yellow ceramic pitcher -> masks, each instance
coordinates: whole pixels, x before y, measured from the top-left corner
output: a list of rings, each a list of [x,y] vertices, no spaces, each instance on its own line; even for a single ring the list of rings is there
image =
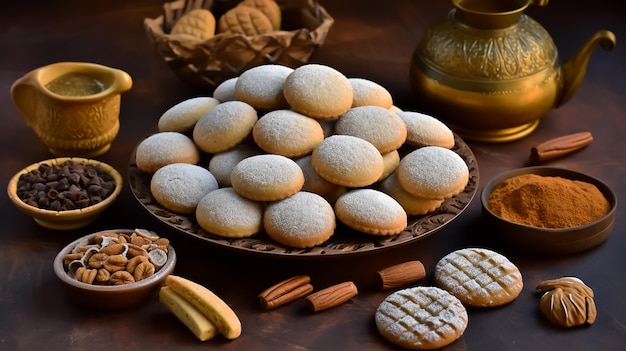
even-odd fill
[[[11,87],[11,94],[13,101],[28,124],[54,156],[72,156],[95,157],[108,151],[119,130],[120,93],[129,90],[132,86],[132,80],[129,74],[121,70],[92,63],[76,62],[59,62],[33,70],[17,80]]]

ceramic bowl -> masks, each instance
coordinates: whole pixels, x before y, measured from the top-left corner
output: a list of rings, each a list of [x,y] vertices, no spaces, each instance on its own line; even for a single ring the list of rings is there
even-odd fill
[[[69,299],[75,303],[101,309],[121,309],[135,306],[150,299],[164,282],[165,278],[174,271],[177,259],[174,248],[168,244],[167,259],[164,265],[151,276],[145,279],[132,283],[121,285],[98,285],[85,283],[77,280],[74,275],[64,263],[65,256],[71,253],[77,247],[94,243],[96,235],[105,232],[111,232],[132,234],[135,230],[121,229],[115,229],[90,234],[73,241],[59,251],[53,262],[54,272],[64,287]]]
[[[75,157],[63,157],[43,161],[35,163],[23,169],[14,175],[8,184],[8,195],[11,200],[18,209],[32,217],[41,226],[49,229],[58,230],[70,230],[83,227],[95,221],[102,212],[112,204],[121,192],[123,183],[121,175],[114,168],[109,165],[97,160]],[[98,203],[84,208],[58,211],[54,210],[42,209],[28,204],[18,197],[18,184],[19,180],[22,175],[39,168],[41,164],[54,165],[59,165],[68,160],[71,160],[78,163],[94,165],[101,169],[112,177],[116,185],[114,191],[102,201]]]
[[[481,195],[482,212],[489,235],[496,241],[515,249],[531,253],[546,255],[570,254],[584,251],[603,243],[610,235],[613,229],[617,202],[616,195],[612,189],[597,178],[572,170],[550,167],[539,166],[522,168],[503,172],[490,179],[483,189]],[[490,195],[500,183],[506,179],[525,174],[535,174],[543,176],[556,176],[568,179],[582,181],[595,185],[606,198],[611,206],[608,213],[596,221],[581,226],[565,228],[544,228],[520,224],[509,221],[497,216],[487,208],[487,201]]]

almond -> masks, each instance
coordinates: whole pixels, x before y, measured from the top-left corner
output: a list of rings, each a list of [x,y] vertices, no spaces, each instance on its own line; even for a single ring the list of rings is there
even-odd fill
[[[423,264],[419,261],[415,260],[416,261],[409,261],[391,266],[383,269],[377,272],[379,280],[379,285],[382,290],[397,288],[417,282],[425,278],[426,274]]]
[[[267,309],[271,309],[305,296],[314,290],[310,283],[310,277],[305,275],[300,275],[282,281],[270,287],[262,292],[259,296],[259,300],[263,308]]]
[[[353,282],[349,281],[337,284],[324,289],[307,296],[306,300],[314,312],[316,312],[334,307],[342,304],[358,294],[357,288]]]

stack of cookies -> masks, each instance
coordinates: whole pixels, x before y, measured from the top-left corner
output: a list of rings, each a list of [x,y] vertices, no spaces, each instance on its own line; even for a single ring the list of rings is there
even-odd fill
[[[446,200],[462,192],[468,183],[469,171],[463,159],[453,151],[454,135],[446,125],[433,117],[397,108],[389,92],[379,84],[363,78],[348,78],[334,68],[319,64],[307,64],[294,69],[279,65],[269,64],[252,68],[218,86],[211,97],[197,97],[183,101],[164,112],[158,123],[159,132],[143,140],[136,149],[136,164],[140,170],[153,174],[150,188],[156,200],[164,207],[174,212],[194,215],[203,230],[215,235],[232,238],[248,237],[263,231],[276,241],[289,247],[306,248],[322,244],[334,234],[338,222],[362,233],[386,236],[398,234],[407,228],[408,216],[426,214],[435,210]],[[207,164],[200,165],[200,159],[208,159]]]

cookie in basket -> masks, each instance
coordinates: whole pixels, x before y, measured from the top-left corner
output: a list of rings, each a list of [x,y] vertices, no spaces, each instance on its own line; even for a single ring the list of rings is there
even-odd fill
[[[479,307],[490,307],[504,305],[516,299],[522,290],[523,286],[522,276],[518,268],[507,258],[501,254],[494,251],[482,248],[464,248],[450,253],[444,257],[435,266],[435,281],[438,286],[448,291],[459,299],[464,305]]]
[[[282,18],[282,14],[279,6],[276,1],[272,0],[244,0],[237,6],[248,6],[256,8],[265,14],[272,24],[273,30],[279,30],[281,26]]]
[[[172,28],[170,34],[177,35],[188,35],[203,40],[211,38],[215,35],[216,25],[216,21],[214,15],[209,10],[198,8],[200,9],[195,9],[183,15],[175,24]]]
[[[393,343],[408,349],[419,350],[429,350],[441,348],[452,343],[461,337],[468,325],[468,314],[462,303],[455,297],[446,291],[436,287],[420,286],[396,291],[390,295],[380,304],[375,313],[375,322],[378,330],[385,338]]]
[[[272,23],[266,15],[260,10],[256,8],[248,6],[235,6],[220,17],[218,24],[218,32],[228,34],[242,34],[248,36],[252,36],[260,34],[268,33],[274,30]]]

